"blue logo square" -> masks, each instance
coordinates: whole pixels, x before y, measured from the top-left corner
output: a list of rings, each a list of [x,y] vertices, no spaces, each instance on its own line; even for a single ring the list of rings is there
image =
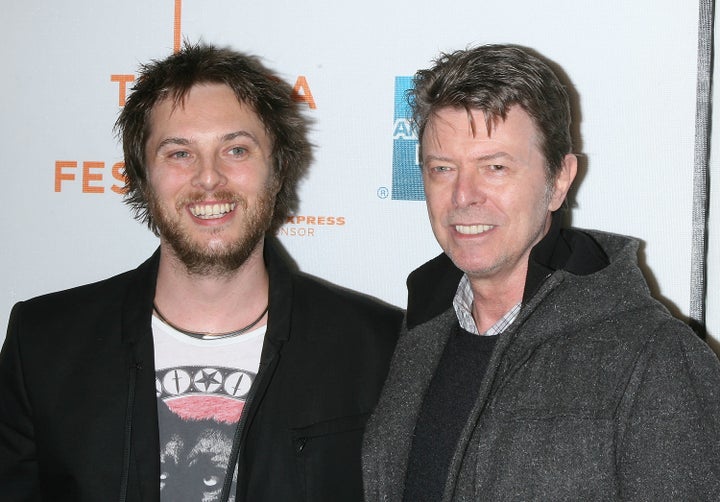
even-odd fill
[[[398,75],[395,79],[395,101],[393,134],[392,195],[393,200],[425,200],[421,173],[418,156],[418,139],[415,131],[411,124],[411,116],[410,107],[407,98],[407,91],[412,88],[412,77]]]

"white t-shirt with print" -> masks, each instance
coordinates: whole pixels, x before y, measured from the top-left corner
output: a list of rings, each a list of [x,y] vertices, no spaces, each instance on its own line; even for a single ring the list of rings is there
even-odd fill
[[[266,327],[233,337],[215,339],[197,339],[179,332],[153,316],[152,325],[154,342],[161,457],[161,501],[188,500],[212,501],[219,499],[222,488],[235,430],[253,381],[258,371]]]

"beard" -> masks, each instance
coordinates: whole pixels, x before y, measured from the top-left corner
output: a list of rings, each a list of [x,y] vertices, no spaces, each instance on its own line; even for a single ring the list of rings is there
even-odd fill
[[[159,234],[172,249],[174,253],[191,275],[211,276],[225,276],[238,269],[244,264],[263,238],[270,226],[273,216],[275,197],[272,187],[266,186],[264,191],[259,194],[256,204],[250,208],[245,198],[231,191],[218,191],[211,194],[209,199],[235,203],[234,212],[243,213],[235,216],[244,217],[244,225],[239,239],[229,242],[215,242],[204,244],[195,240],[191,234],[182,227],[179,215],[187,204],[205,200],[205,193],[196,193],[178,202],[174,209],[174,213],[161,203],[153,192],[148,193],[148,207]],[[209,235],[220,234],[224,229],[208,230]]]

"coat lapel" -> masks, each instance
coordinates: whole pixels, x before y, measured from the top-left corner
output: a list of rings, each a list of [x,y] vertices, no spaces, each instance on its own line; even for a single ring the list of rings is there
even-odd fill
[[[372,458],[372,462],[365,465],[366,475],[377,480],[378,494],[368,494],[369,499],[378,496],[388,495],[387,500],[402,500],[407,464],[411,448],[414,430],[426,390],[429,385],[452,329],[448,327],[457,322],[452,308],[438,317],[412,330],[401,333],[386,384],[375,414],[367,426],[369,433],[366,438],[365,451],[366,460]],[[387,448],[387,444],[392,444],[393,448]]]
[[[125,421],[125,442],[129,445],[128,500],[133,500],[137,494],[141,500],[159,500],[160,463],[159,454],[159,439],[155,382],[154,350],[151,324],[152,312],[159,262],[159,249],[152,257],[136,269],[122,306],[121,332],[123,349],[126,353],[128,390],[128,409],[130,414]]]

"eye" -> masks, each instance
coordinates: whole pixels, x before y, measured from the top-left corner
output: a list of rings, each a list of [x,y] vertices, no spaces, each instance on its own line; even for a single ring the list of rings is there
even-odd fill
[[[232,156],[242,156],[246,154],[247,153],[247,149],[243,147],[237,146],[230,149],[229,152]]]
[[[498,176],[503,176],[510,172],[507,165],[501,164],[490,164],[485,167],[486,172],[493,176],[497,175]]]
[[[170,154],[170,157],[174,159],[184,159],[189,157],[189,153],[185,151],[175,151]]]
[[[431,173],[445,173],[451,171],[451,167],[443,165],[440,165],[436,166],[431,166],[429,169]]]

